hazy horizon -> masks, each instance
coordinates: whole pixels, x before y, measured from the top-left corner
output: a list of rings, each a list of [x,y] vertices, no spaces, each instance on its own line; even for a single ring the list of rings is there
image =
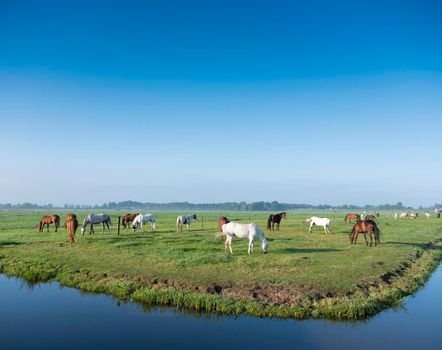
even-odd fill
[[[199,203],[273,201],[293,203],[366,205],[402,202],[407,206],[430,206],[441,202],[442,96],[442,6],[434,1],[332,3],[320,1],[310,3],[282,1],[272,3],[245,1],[134,2],[109,4],[93,1],[69,3],[29,1],[26,5],[10,2],[0,3],[0,103],[1,139],[0,203],[12,202],[98,204],[111,201],[170,202],[186,201]]]

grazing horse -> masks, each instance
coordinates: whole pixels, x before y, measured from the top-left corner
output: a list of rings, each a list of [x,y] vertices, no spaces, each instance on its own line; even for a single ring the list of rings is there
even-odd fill
[[[70,243],[75,243],[76,239],[76,231],[78,227],[78,222],[77,218],[75,214],[69,213],[71,214],[67,214],[66,219],[66,221],[64,226],[68,231],[68,239]]]
[[[366,220],[368,220],[375,221],[376,217],[376,216],[370,214],[366,216],[365,219]]]
[[[323,218],[315,217],[316,216],[305,219],[306,224],[307,223],[310,223],[309,229],[309,233],[313,232],[312,231],[313,226],[317,225],[323,227],[326,234],[331,234],[330,227],[331,220],[328,218]]]
[[[225,224],[229,223],[230,221],[227,217],[223,216],[222,216],[220,218],[219,216],[218,225],[218,232],[222,232],[222,225]]]
[[[90,234],[94,233],[93,225],[101,223],[102,225],[102,232],[104,235],[104,229],[106,224],[108,231],[109,234],[110,232],[109,226],[111,225],[111,220],[108,214],[88,214],[90,215],[86,216],[84,220],[81,228],[81,232],[83,236],[86,230],[87,225],[90,225]]]
[[[144,233],[144,229],[143,225],[148,222],[150,222],[151,228],[153,232],[156,228],[156,216],[152,214],[148,214],[144,215],[142,214],[138,214],[134,219],[132,222],[132,228],[135,233],[137,225],[139,225],[142,232],[143,231]]]
[[[182,216],[178,216],[176,222],[176,229],[177,233],[180,229],[182,233],[182,229],[183,225],[185,225],[187,226],[187,230],[189,231],[189,227],[191,223],[193,220],[198,221],[195,213],[194,215]]]
[[[350,213],[345,216],[344,221],[346,223],[351,223],[351,220],[355,220],[356,221],[360,220],[360,215],[356,213]]]
[[[134,220],[137,215],[139,215],[139,213],[128,213],[122,217],[122,221],[121,222],[124,230],[127,227],[129,227],[130,223]]]
[[[54,224],[55,226],[55,232],[57,232],[60,225],[60,217],[57,215],[46,215],[41,218],[41,219],[38,226],[39,232],[43,232],[45,225],[47,226],[47,232],[49,232],[49,226],[50,224]]]
[[[226,253],[229,248],[230,253],[233,254],[232,247],[232,242],[233,236],[237,236],[239,238],[247,238],[249,242],[248,247],[248,256],[253,252],[253,242],[256,237],[262,242],[261,247],[264,253],[267,253],[268,249],[268,242],[264,235],[263,231],[255,224],[252,223],[248,224],[243,224],[232,222],[230,222],[222,225],[222,231],[226,236],[225,249]]]
[[[360,233],[364,234],[364,238],[368,247],[368,243],[366,235],[368,233],[370,237],[370,248],[373,244],[373,235],[374,239],[375,246],[380,243],[380,231],[377,226],[375,222],[371,220],[367,220],[363,221],[359,220],[361,221],[356,222],[349,236],[350,244],[356,244],[357,238]]]
[[[273,230],[274,232],[275,228],[275,223],[276,225],[276,230],[279,230],[281,219],[282,221],[282,218],[286,219],[287,215],[287,212],[280,212],[282,213],[275,214],[271,214],[268,219],[267,222],[267,229]]]

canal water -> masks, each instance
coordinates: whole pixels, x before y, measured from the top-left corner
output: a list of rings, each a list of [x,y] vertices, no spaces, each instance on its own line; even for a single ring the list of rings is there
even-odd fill
[[[31,288],[21,280],[0,275],[0,349],[102,349],[143,349],[168,348],[191,349],[269,349],[274,350],[278,348],[305,349],[442,349],[442,268],[439,267],[426,286],[413,297],[408,298],[403,308],[386,311],[368,321],[353,323],[340,323],[318,320],[299,321],[274,319],[262,319],[244,316],[234,317],[194,315],[168,308],[154,308],[147,310],[134,303],[121,304],[110,297],[102,295],[88,295],[74,289],[61,287],[56,283],[39,284]]]

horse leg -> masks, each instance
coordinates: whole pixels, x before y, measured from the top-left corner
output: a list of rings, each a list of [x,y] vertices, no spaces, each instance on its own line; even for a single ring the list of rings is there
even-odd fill
[[[328,235],[327,227],[325,224],[324,228],[325,234]]]
[[[312,233],[312,228],[314,224],[311,222],[309,228],[309,233]]]
[[[353,244],[356,244],[357,243],[358,233],[355,233],[353,239]]]
[[[329,234],[331,234],[330,226],[328,224],[326,227]]]
[[[91,224],[90,231],[90,235],[93,233],[94,234],[93,224]]]
[[[364,233],[364,237],[366,244],[367,247],[368,245],[368,241],[366,235],[366,233]]]
[[[248,254],[249,256],[252,252],[253,254],[253,239],[250,239],[249,242],[248,250]]]

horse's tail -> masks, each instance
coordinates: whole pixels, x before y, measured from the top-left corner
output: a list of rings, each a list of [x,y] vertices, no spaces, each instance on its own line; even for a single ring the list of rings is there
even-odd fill
[[[111,227],[112,224],[110,216],[108,218],[108,223]]]
[[[58,229],[58,228],[60,225],[60,217],[57,215],[55,215],[55,219],[54,222],[55,220],[55,225],[57,229]]]
[[[267,222],[267,229],[271,229],[271,227],[272,215],[269,215]]]
[[[375,239],[379,240],[378,241],[379,244],[380,242],[380,236],[381,232],[376,223],[373,220],[373,230],[375,235]]]
[[[181,218],[182,217],[178,216],[176,222],[176,229],[177,233],[181,224]]]

